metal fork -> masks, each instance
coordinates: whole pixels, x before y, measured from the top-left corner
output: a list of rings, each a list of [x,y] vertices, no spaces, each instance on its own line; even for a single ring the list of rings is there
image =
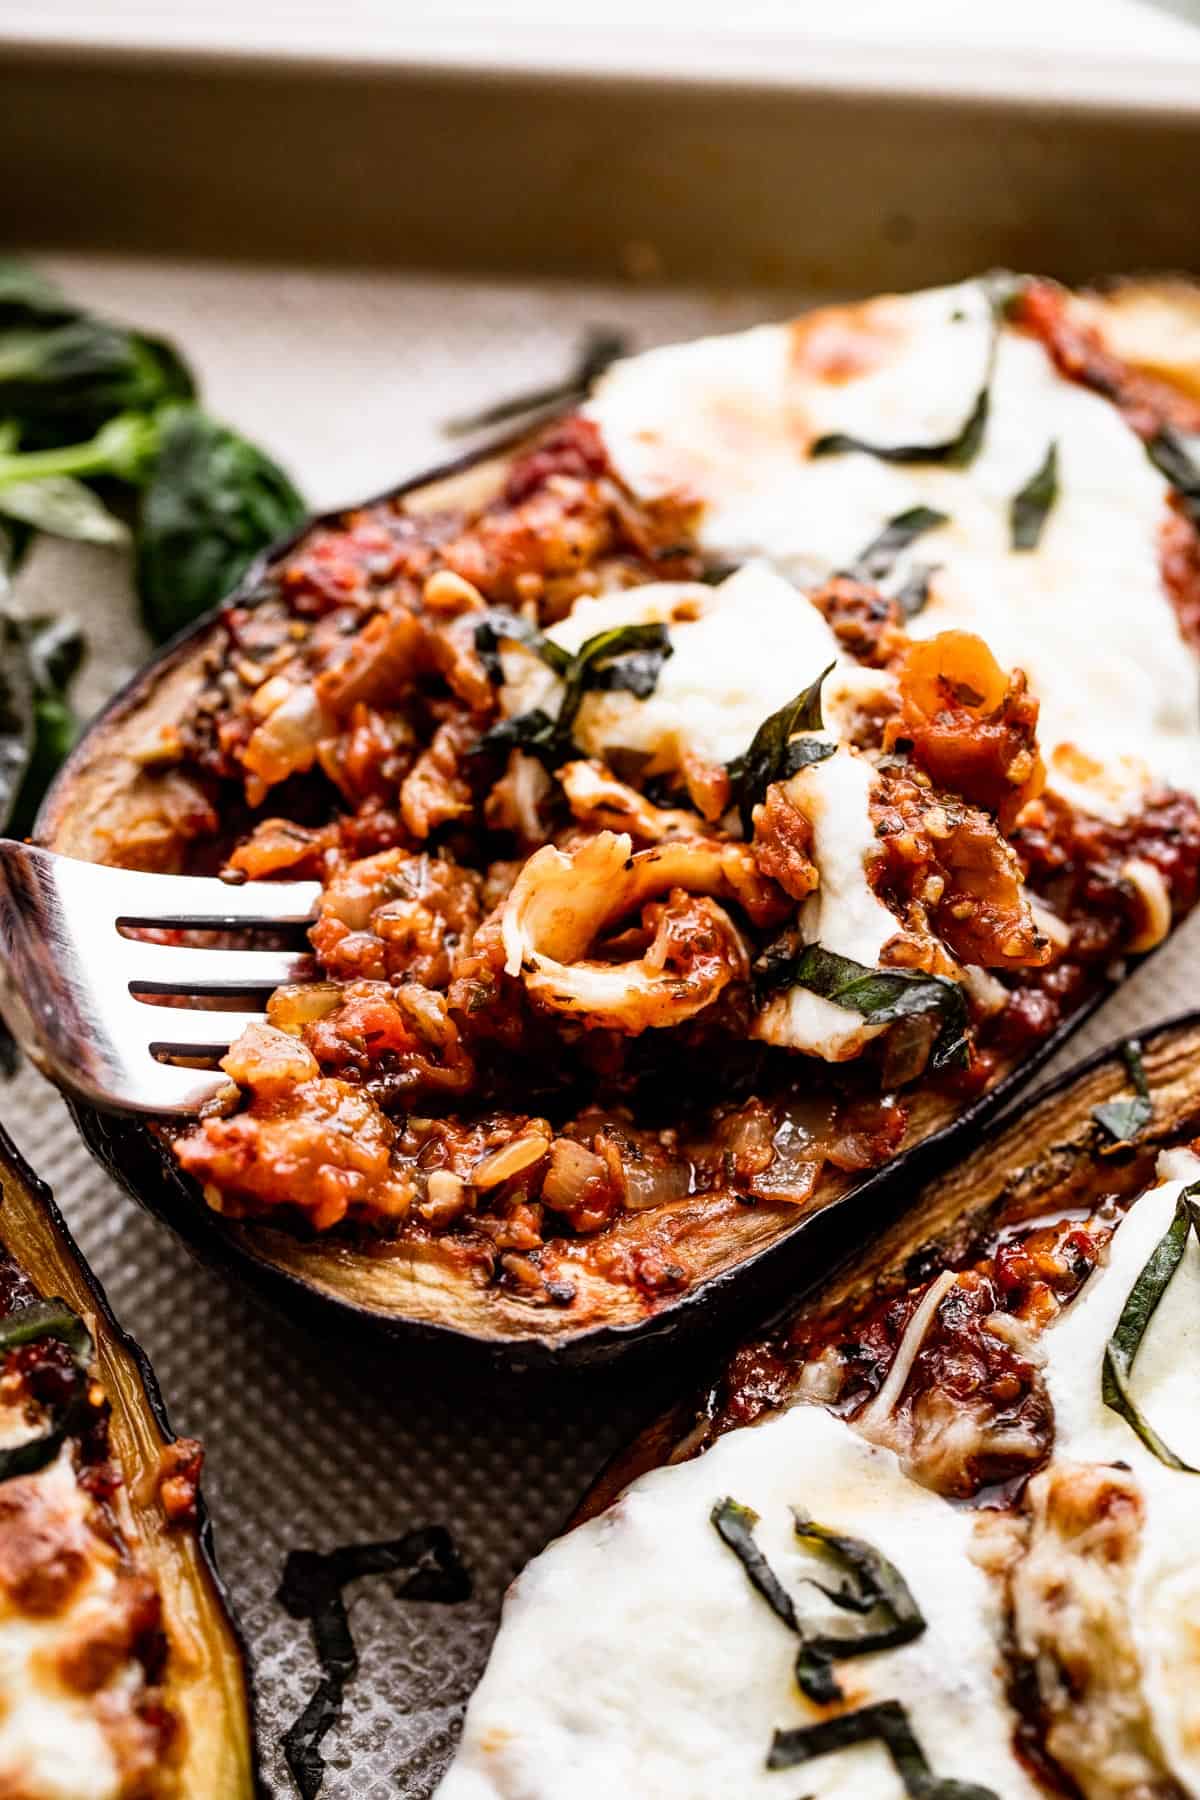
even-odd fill
[[[191,1115],[229,1083],[221,1070],[179,1066],[164,1057],[216,1060],[247,1025],[263,1022],[266,1012],[148,1004],[149,996],[264,997],[277,986],[312,979],[315,961],[305,950],[214,948],[157,943],[123,935],[122,926],[249,931],[306,926],[315,916],[321,885],[314,881],[228,883],[220,879],[140,873],[97,865],[24,844],[0,839],[0,1010],[23,1051],[54,1082],[106,1110]]]

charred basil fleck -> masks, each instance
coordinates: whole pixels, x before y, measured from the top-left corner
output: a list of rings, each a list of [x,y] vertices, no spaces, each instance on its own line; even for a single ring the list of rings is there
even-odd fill
[[[879,581],[888,575],[900,554],[922,535],[948,522],[949,515],[934,508],[918,505],[899,514],[890,520],[855,560],[849,572],[857,578],[866,581]]]
[[[1101,1386],[1103,1404],[1121,1416],[1156,1458],[1166,1466],[1182,1472],[1200,1473],[1198,1469],[1180,1459],[1157,1434],[1134,1399],[1131,1387],[1133,1367],[1149,1324],[1183,1259],[1189,1232],[1195,1230],[1200,1241],[1200,1181],[1182,1190],[1173,1221],[1145,1263],[1130,1292],[1104,1352]]]
[[[316,1800],[323,1786],[326,1767],[320,1744],[340,1716],[345,1690],[357,1672],[358,1660],[343,1591],[350,1582],[364,1577],[408,1572],[395,1590],[399,1599],[444,1604],[457,1604],[471,1597],[472,1583],[448,1532],[441,1526],[415,1528],[398,1539],[340,1547],[328,1553],[296,1549],[287,1556],[277,1598],[291,1617],[308,1620],[322,1675],[312,1697],[283,1737],[284,1756],[303,1800]]]
[[[1047,519],[1058,497],[1058,451],[1056,442],[1051,440],[1041,464],[1012,500],[1010,510],[1011,545],[1015,551],[1033,550],[1038,545]]]
[[[905,1707],[891,1699],[808,1726],[776,1732],[767,1759],[768,1770],[792,1768],[846,1748],[870,1742],[882,1742],[911,1800],[1000,1800],[993,1791],[976,1784],[935,1776],[911,1725]]]
[[[847,1660],[909,1642],[925,1630],[925,1622],[902,1576],[886,1558],[862,1541],[834,1533],[795,1509],[795,1533],[803,1542],[818,1547],[840,1567],[846,1578],[836,1587],[827,1586],[814,1577],[804,1578],[836,1606],[864,1620],[863,1629],[838,1633],[813,1630],[800,1618],[792,1601],[753,1537],[759,1514],[728,1497],[712,1508],[711,1520],[720,1537],[738,1556],[749,1580],[784,1624],[801,1639],[794,1668],[801,1691],[815,1703],[828,1704],[844,1697],[833,1667],[835,1660]]]
[[[752,835],[754,807],[762,800],[770,783],[787,778],[803,767],[834,755],[835,745],[816,740],[792,743],[798,734],[822,730],[821,685],[836,664],[830,663],[807,688],[770,716],[759,727],[747,751],[727,764],[733,795],[747,839]]]
[[[1135,1091],[1133,1096],[1100,1104],[1092,1109],[1091,1117],[1111,1139],[1114,1146],[1132,1141],[1152,1119],[1154,1110],[1145,1073],[1141,1042],[1134,1037],[1121,1046],[1121,1055]]]

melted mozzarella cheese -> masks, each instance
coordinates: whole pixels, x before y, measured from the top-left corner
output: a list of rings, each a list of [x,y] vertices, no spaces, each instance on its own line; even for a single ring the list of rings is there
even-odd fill
[[[577,601],[568,617],[546,635],[572,654],[591,636],[626,624],[661,623],[667,626],[673,652],[660,669],[654,690],[645,700],[623,691],[593,691],[584,697],[574,728],[575,739],[589,754],[603,757],[619,746],[651,756],[648,773],[678,768],[685,752],[722,764],[746,750],[762,721],[809,685],[839,655],[836,640],[822,616],[792,584],[760,562],[750,564],[715,588],[693,583],[662,583]],[[506,646],[502,653],[506,682],[500,699],[506,716],[539,706],[553,711],[561,695],[561,684],[530,651]]]
[[[955,627],[979,631],[1003,663],[1025,669],[1042,706],[1040,733],[1053,787],[1094,812],[1118,818],[1137,806],[1152,776],[1200,793],[1196,663],[1184,648],[1160,570],[1159,539],[1169,489],[1111,403],[1059,375],[1040,343],[1009,327],[999,331],[991,373],[990,408],[981,452],[969,466],[893,464],[857,451],[811,459],[807,450],[818,437],[838,431],[884,445],[933,443],[955,436],[986,378],[992,341],[990,310],[980,283],[820,313],[798,323],[656,351],[615,366],[601,382],[590,406],[619,472],[643,496],[680,494],[701,504],[699,542],[715,554],[763,556],[800,581],[815,582],[852,563],[890,518],[919,504],[945,512],[949,522],[915,542],[896,567],[898,581],[918,562],[934,564],[928,605],[910,626],[915,636]],[[1036,550],[1011,549],[1010,502],[1041,464],[1051,442],[1058,449],[1058,494]]]
[[[1128,1424],[1101,1402],[1101,1375],[1104,1349],[1139,1273],[1170,1225],[1182,1186],[1200,1177],[1200,1161],[1186,1151],[1160,1157],[1160,1173],[1168,1179],[1135,1202],[1115,1233],[1108,1261],[1046,1335],[1047,1381],[1055,1409],[1055,1460],[1125,1463],[1132,1469],[1144,1500],[1145,1514],[1130,1603],[1146,1693],[1159,1742],[1169,1767],[1190,1793],[1200,1793],[1200,1476],[1168,1468],[1150,1453]],[[1139,1407],[1167,1444],[1186,1461],[1200,1467],[1200,1421],[1196,1405],[1196,1378],[1200,1363],[1200,1249],[1190,1233],[1184,1257],[1146,1331],[1134,1365],[1132,1384]]]
[[[714,762],[727,762],[746,750],[760,725],[833,663],[821,690],[827,742],[851,735],[858,710],[894,686],[894,677],[844,659],[825,619],[794,586],[763,562],[755,560],[713,589],[699,584],[655,584],[576,603],[569,616],[547,635],[573,653],[591,636],[624,624],[666,623],[674,652],[661,668],[653,693],[643,700],[627,692],[591,692],[583,698],[573,736],[589,754],[603,757],[622,747],[649,756],[649,773],[678,767],[687,751]],[[789,796],[813,824],[813,860],[820,874],[820,889],[802,908],[800,921],[803,938],[873,967],[899,923],[869,887],[865,860],[878,849],[868,806],[872,771],[868,760],[842,745],[833,757],[796,775]],[[885,1029],[803,988],[779,994],[759,1015],[754,1034],[770,1043],[837,1061],[852,1058]],[[561,683],[531,651],[519,645],[504,647],[502,705],[506,717],[536,707],[553,711],[561,697]]]
[[[13,1609],[0,1610],[0,1693],[5,1701],[0,1712],[0,1793],[11,1791],[34,1800],[116,1800],[122,1785],[113,1753],[98,1716],[97,1700],[121,1681],[120,1672],[100,1695],[85,1695],[64,1685],[57,1677],[54,1658],[91,1610],[102,1607],[115,1582],[111,1568],[95,1560],[63,1611],[46,1618],[28,1616]],[[77,1483],[68,1448],[34,1478],[46,1491],[56,1513],[82,1526],[88,1503]]]
[[[842,746],[832,756],[800,771],[787,783],[788,798],[812,822],[813,859],[820,872],[820,886],[800,908],[802,938],[871,968],[879,965],[882,948],[898,931],[898,921],[873,891],[866,876],[867,859],[879,852],[868,805],[875,771],[866,758]],[[807,1051],[832,1062],[859,1055],[866,1043],[887,1029],[806,989],[795,986],[773,998],[756,1018],[754,1035],[773,1045]]]
[[[792,1671],[798,1642],[751,1587],[739,1560],[717,1537],[708,1515],[727,1494],[760,1513],[756,1539],[804,1616],[825,1622],[820,1595],[802,1583],[814,1567],[793,1534],[791,1506],[802,1506],[831,1527],[870,1541],[900,1569],[928,1623],[927,1632],[905,1647],[838,1664],[839,1679],[853,1704],[900,1699],[936,1774],[984,1783],[1007,1800],[1032,1800],[1037,1791],[1013,1755],[998,1668],[995,1600],[986,1578],[968,1558],[971,1517],[904,1478],[891,1452],[871,1446],[818,1407],[799,1406],[759,1426],[728,1433],[699,1459],[644,1475],[608,1512],[550,1546],[513,1585],[487,1673],[470,1704],[458,1758],[438,1792],[441,1800],[593,1800],[628,1794],[640,1800],[786,1800],[800,1792],[819,1800],[900,1800],[905,1789],[880,1744],[856,1746],[782,1774],[765,1769],[773,1731],[811,1723],[821,1714],[801,1696]]]

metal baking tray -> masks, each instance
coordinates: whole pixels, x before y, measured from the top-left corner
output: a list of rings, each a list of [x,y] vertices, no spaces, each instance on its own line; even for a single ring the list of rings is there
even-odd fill
[[[40,251],[45,265],[91,303],[179,337],[201,371],[210,404],[287,459],[316,507],[375,491],[446,454],[441,420],[562,373],[587,325],[624,325],[639,345],[772,317],[833,295],[930,282],[999,263],[1068,276],[1195,262],[1194,197],[1200,175],[1200,67],[1164,55],[1050,64],[1010,47],[989,57],[820,45],[798,63],[728,46],[719,81],[681,52],[631,76],[611,42],[601,62],[510,48],[503,73],[483,72],[487,51],[336,53],[319,32],[299,35],[288,58],[265,56],[261,22],[238,40],[154,34],[137,12],[138,50],[84,9],[10,4],[0,13],[0,241]],[[326,1749],[326,1800],[429,1796],[449,1753],[462,1705],[483,1663],[505,1582],[566,1518],[581,1491],[654,1400],[644,1368],[507,1380],[421,1352],[391,1357],[266,1314],[134,1208],[87,1157],[52,1090],[28,1070],[0,1092],[0,1115],[61,1202],[122,1317],[154,1358],[177,1428],[205,1438],[219,1551],[256,1651],[269,1793],[292,1795],[279,1741],[319,1681],[308,1630],[275,1597],[287,1551],[396,1537],[419,1524],[447,1525],[474,1582],[471,1599],[446,1607],[403,1600],[379,1577],[349,1592],[360,1665]],[[60,545],[41,547],[16,599],[24,610],[73,609],[84,617],[94,649],[84,700],[97,705],[145,654],[118,557]],[[1200,919],[1195,920],[1078,1034],[1061,1065],[1120,1032],[1200,1003]],[[655,1370],[663,1393],[684,1375],[673,1352]]]

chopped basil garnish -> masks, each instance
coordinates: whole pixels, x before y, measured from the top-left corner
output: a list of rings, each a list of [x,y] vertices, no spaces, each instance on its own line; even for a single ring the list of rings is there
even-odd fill
[[[88,1383],[87,1370],[95,1351],[91,1337],[81,1318],[60,1299],[39,1299],[16,1307],[0,1320],[0,1355],[50,1336],[64,1343],[74,1359],[74,1377],[68,1394],[50,1414],[46,1428],[37,1438],[0,1450],[0,1481],[41,1469],[53,1459],[79,1421],[85,1405]]]
[[[1115,1144],[1125,1144],[1134,1139],[1153,1117],[1153,1106],[1145,1073],[1140,1041],[1133,1037],[1122,1046],[1121,1054],[1135,1092],[1134,1096],[1100,1104],[1092,1109],[1091,1117],[1109,1136]]]
[[[443,424],[442,429],[447,436],[460,436],[552,409],[557,409],[584,398],[593,384],[615,361],[628,354],[631,342],[625,333],[602,327],[593,327],[587,331],[574,367],[564,380],[495,402],[471,414],[454,417]]]
[[[906,1709],[897,1701],[888,1700],[804,1727],[776,1731],[767,1760],[768,1770],[792,1768],[822,1756],[865,1743],[878,1741],[884,1745],[910,1800],[1000,1800],[993,1791],[978,1785],[949,1778],[936,1778],[909,1722]]]
[[[800,1626],[793,1602],[772,1570],[765,1556],[755,1541],[753,1532],[760,1519],[756,1511],[727,1496],[714,1505],[710,1517],[716,1532],[740,1560],[751,1584],[759,1592],[779,1618],[793,1631],[799,1632]]]
[[[1180,433],[1171,426],[1162,426],[1145,445],[1151,461],[1179,495],[1184,511],[1193,525],[1200,527],[1200,470],[1196,458],[1200,450],[1200,438]]]
[[[490,610],[480,617],[474,628],[475,648],[492,683],[498,686],[504,677],[499,655],[499,644],[503,641],[517,642],[530,649],[558,675],[563,676],[571,663],[570,653],[547,637],[524,618],[500,608]]]
[[[967,467],[974,461],[982,446],[990,407],[990,392],[998,341],[998,328],[994,326],[983,382],[960,429],[951,438],[927,444],[882,445],[847,434],[835,432],[820,437],[810,446],[809,455],[814,458],[827,455],[860,452],[884,461],[899,464],[943,464],[954,467]]]
[[[750,838],[753,827],[752,813],[771,783],[788,777],[800,768],[834,754],[835,745],[817,742],[802,748],[791,741],[798,733],[822,730],[821,693],[822,684],[835,665],[831,662],[809,686],[760,725],[747,751],[727,764],[734,801],[737,805],[746,837]]]
[[[963,1062],[969,1054],[967,1034],[969,1015],[963,986],[944,977],[900,969],[872,968],[811,943],[790,958],[767,951],[755,968],[761,989],[765,974],[771,987],[800,986],[879,1025],[932,1012],[941,1022],[930,1065],[937,1071]]]
[[[643,700],[653,692],[663,665],[673,652],[666,626],[658,622],[619,626],[589,637],[574,655],[561,662],[528,638],[522,638],[558,672],[563,682],[563,694],[557,715],[552,718],[540,707],[500,722],[483,735],[477,748],[482,752],[496,752],[518,746],[553,768],[581,754],[571,735],[585,692],[598,689],[630,691]],[[488,628],[504,634],[493,618]]]
[[[816,1703],[827,1704],[844,1697],[832,1664],[910,1642],[925,1630],[925,1622],[902,1576],[884,1556],[862,1541],[835,1533],[816,1523],[797,1508],[794,1528],[801,1541],[818,1546],[842,1567],[847,1577],[835,1589],[810,1576],[804,1579],[838,1607],[863,1619],[864,1629],[842,1633],[813,1631],[799,1618],[793,1602],[753,1538],[758,1515],[751,1509],[727,1497],[713,1508],[711,1520],[718,1533],[739,1558],[749,1580],[784,1624],[801,1639],[794,1668],[801,1691]]]
[[[1182,1190],[1172,1224],[1152,1252],[1133,1285],[1113,1333],[1105,1348],[1102,1376],[1103,1404],[1121,1416],[1156,1458],[1166,1466],[1182,1472],[1200,1473],[1172,1452],[1149,1423],[1133,1397],[1130,1387],[1133,1367],[1149,1324],[1184,1256],[1189,1231],[1195,1229],[1200,1240],[1200,1181]]]
[[[1051,440],[1042,463],[1012,500],[1010,509],[1011,543],[1013,550],[1021,551],[1036,549],[1047,519],[1058,497],[1057,443]]]
[[[896,592],[894,597],[904,617],[910,619],[920,614],[928,603],[930,579],[936,571],[936,565],[920,563],[914,566],[908,578]]]
[[[850,571],[857,579],[877,582],[888,574],[900,554],[922,535],[948,522],[949,514],[919,504],[893,517],[857,557]]]
[[[798,1509],[794,1509],[794,1532],[803,1543],[819,1546],[846,1571],[846,1579],[835,1589],[811,1578],[806,1578],[835,1605],[865,1618],[872,1613],[880,1615],[876,1625],[852,1635],[827,1634],[816,1641],[829,1655],[850,1658],[908,1643],[923,1633],[927,1625],[906,1582],[888,1558],[864,1541],[836,1533],[816,1522]]]

